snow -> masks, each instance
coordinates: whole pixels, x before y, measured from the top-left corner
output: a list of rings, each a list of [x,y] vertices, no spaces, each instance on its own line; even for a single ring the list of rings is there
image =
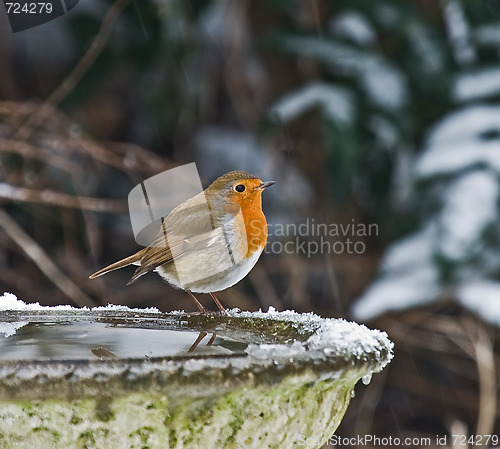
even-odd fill
[[[488,226],[493,224],[496,220],[499,184],[497,177],[485,170],[476,170],[459,178],[450,185],[444,195],[445,204],[438,218],[439,227],[437,243],[439,252],[448,260],[458,261],[463,260],[480,251],[482,246],[481,242],[483,232]]]
[[[434,223],[430,223],[389,247],[384,256],[381,263],[381,268],[382,272],[389,272],[393,273],[411,271],[417,265],[425,266],[431,264],[434,252],[433,248],[437,235],[437,229]]]
[[[109,311],[115,312],[118,311],[123,311],[139,313],[161,313],[158,309],[153,307],[151,308],[140,309],[136,308],[130,308],[126,306],[109,304],[106,306],[99,306],[90,309],[86,307],[80,308],[76,308],[69,305],[41,306],[38,302],[34,303],[25,303],[24,301],[20,300],[13,294],[8,292],[4,292],[3,296],[0,296],[0,311],[49,311],[47,310],[64,311]]]
[[[363,321],[367,321],[387,312],[402,310],[432,302],[439,297],[441,289],[439,282],[439,271],[433,260],[437,254],[454,261],[462,261],[481,251],[482,247],[481,237],[484,230],[496,220],[496,206],[498,199],[498,181],[494,175],[484,170],[477,170],[459,178],[449,186],[448,190],[443,194],[444,206],[434,219],[428,221],[427,225],[391,246],[386,252],[381,263],[381,275],[354,304],[352,311],[354,318]]]
[[[280,38],[280,46],[286,51],[298,54],[324,62],[330,67],[343,74],[352,74],[357,72],[363,52],[357,49],[329,40],[308,36],[287,35]]]
[[[437,225],[431,222],[407,237],[393,244],[385,253],[380,265],[380,276],[363,294],[355,303],[351,311],[355,319],[362,321],[367,321],[387,312],[403,310],[430,302],[439,295],[439,280],[437,271],[432,267],[437,235]]]
[[[408,102],[406,81],[402,74],[391,63],[375,58],[366,58],[360,73],[362,85],[366,94],[376,106],[386,109],[392,110],[401,108]]]
[[[458,302],[486,321],[496,325],[500,327],[500,282],[481,279],[470,281],[460,286],[457,290],[457,296]]]
[[[267,312],[243,312],[238,309],[225,311],[228,316],[256,318],[285,321],[289,321],[298,329],[305,329],[314,332],[303,345],[296,341],[288,348],[286,355],[291,357],[300,355],[305,350],[321,351],[327,355],[341,356],[345,358],[354,356],[358,359],[364,359],[368,353],[374,353],[377,357],[381,356],[382,351],[389,351],[390,354],[386,362],[381,365],[380,370],[391,360],[393,344],[384,331],[372,330],[361,324],[340,319],[323,318],[313,313],[299,313],[290,310],[278,311],[271,306]],[[283,351],[283,345],[250,345],[246,351],[260,358],[270,357]]]
[[[415,167],[415,173],[420,178],[428,178],[439,175],[445,175],[452,174],[475,165],[480,166],[487,166],[500,173],[500,154],[498,141],[485,141],[483,142],[466,142],[455,145],[438,145],[429,148],[418,160]]]
[[[356,11],[346,11],[336,15],[329,25],[330,32],[335,35],[346,38],[359,45],[370,46],[374,44],[376,40],[376,34],[373,28],[363,14]]]
[[[475,40],[478,44],[496,46],[500,45],[500,22],[479,26],[475,28],[475,32],[474,36]]]
[[[401,138],[399,130],[388,120],[384,116],[377,114],[373,114],[369,119],[367,125],[372,133],[375,135],[376,140],[378,144],[386,148],[391,149],[395,147],[399,142]]]
[[[474,105],[449,115],[439,122],[431,131],[427,140],[426,147],[422,155],[417,161],[415,171],[418,178],[425,178],[442,174],[448,174],[468,168],[474,165],[486,165],[497,171],[500,171],[500,155],[498,139],[485,139],[488,134],[500,134],[500,107],[489,105]]]
[[[486,319],[491,312],[490,320],[499,323],[500,284],[487,277],[497,275],[500,264],[495,247],[486,241],[486,232],[496,227],[500,196],[499,192],[500,154],[500,106],[476,104],[450,114],[437,123],[429,133],[422,155],[415,161],[413,177],[428,188],[423,201],[432,196],[439,208],[426,217],[423,225],[409,236],[396,242],[386,251],[381,263],[379,276],[355,303],[352,309],[353,316],[358,320],[367,321],[389,311],[403,310],[435,301],[445,294],[452,296],[455,292],[458,302]],[[437,260],[451,262],[448,280],[444,282],[442,267]],[[463,96],[472,95],[472,84],[461,92]],[[500,71],[496,70],[488,75],[500,78]],[[491,89],[494,83],[490,83],[484,89]]]
[[[252,344],[247,347],[245,351],[249,356],[258,360],[270,360],[280,357],[294,358],[303,357],[306,353],[306,349],[304,345],[297,341],[287,346],[280,344]]]
[[[342,124],[351,124],[354,118],[354,107],[353,100],[347,89],[328,84],[318,82],[310,84],[283,97],[276,103],[271,108],[269,113],[271,117],[275,117],[284,122],[292,120],[298,117],[310,109],[316,106],[320,106],[323,114],[335,122]]]
[[[434,301],[439,294],[438,275],[437,271],[431,266],[417,266],[404,273],[398,273],[384,277],[382,277],[375,281],[355,303],[351,310],[351,312],[354,318],[361,321],[368,321],[390,311],[399,311],[418,306]]]
[[[0,297],[0,311],[12,310],[17,311],[38,311],[46,309],[61,310],[75,310],[74,308],[68,305],[60,305],[52,307],[41,306],[39,303],[26,303],[19,299],[13,294],[8,292],[4,292],[3,296]]]
[[[480,99],[500,94],[500,68],[496,67],[491,67],[489,68],[484,68],[480,70],[460,75],[456,78],[453,87],[453,96],[456,101],[467,101]]]
[[[434,127],[429,136],[427,144],[431,146],[439,144],[456,144],[464,141],[475,141],[479,140],[485,131],[494,130],[500,130],[500,106],[483,104],[467,107],[448,115]]]
[[[387,350],[392,351],[393,344],[388,338],[387,333],[376,330],[370,330],[363,325],[341,319],[328,319],[323,321],[321,327],[306,341],[306,345],[309,350],[322,350],[328,353],[333,350],[334,354],[342,356],[346,358],[353,355],[359,359],[364,359],[368,353],[375,353],[379,359],[381,356],[381,350]],[[388,359],[380,369],[392,359],[392,353]]]
[[[95,311],[118,311],[123,312],[123,311],[127,312],[144,313],[148,313],[152,314],[161,313],[161,311],[155,307],[141,308],[130,308],[126,306],[109,304],[106,306],[100,306],[91,308],[90,310]],[[79,308],[75,310],[80,310]]]
[[[335,359],[340,357],[348,361],[370,361],[369,373],[381,371],[392,358],[393,343],[389,339],[386,333],[378,330],[371,330],[363,325],[341,319],[323,318],[313,313],[306,313],[300,314],[294,311],[288,310],[280,312],[270,306],[268,312],[243,312],[238,309],[227,310],[225,316],[284,321],[289,322],[300,332],[310,336],[304,341],[295,341],[291,344],[249,344],[245,350],[249,357],[235,358],[230,360],[216,359],[191,360],[183,367],[188,371],[195,371],[204,369],[208,367],[231,367],[237,371],[241,369],[247,369],[252,363],[267,364],[288,361],[294,359],[313,360],[332,357]],[[155,309],[131,309],[127,307],[110,305],[91,309],[77,309],[70,306],[59,306],[51,307],[41,306],[37,303],[33,304],[26,304],[11,293],[5,293],[0,299],[1,310],[32,311],[68,310],[75,311],[93,311],[97,310],[122,311],[153,313]],[[94,376],[94,370],[81,366],[82,372],[75,372],[79,377]],[[13,326],[0,328],[2,332],[8,336],[13,335],[17,329]],[[15,324],[24,326],[24,320]],[[126,369],[112,366],[108,369]],[[129,329],[117,329],[127,333]],[[180,314],[185,312],[174,312],[174,314]]]
[[[464,13],[459,2],[455,0],[451,0],[442,3],[443,7],[443,13],[448,35],[448,39],[452,48],[456,62],[463,66],[474,63],[476,59],[476,54],[475,49],[472,45],[470,35],[469,27]]]
[[[400,70],[390,62],[382,58],[377,54],[364,51],[351,46],[329,40],[306,36],[285,36],[280,38],[280,45],[284,50],[295,53],[324,62],[334,74],[349,75],[357,77],[363,90],[372,103],[384,109],[393,110],[403,107],[408,102],[406,79]]]
[[[288,321],[298,326],[304,326],[304,329],[311,331],[316,330],[324,318],[322,318],[318,315],[312,312],[304,313],[300,314],[292,310],[278,311],[273,306],[269,306],[267,313],[261,310],[255,312],[243,311],[237,308],[226,310],[226,315],[235,317],[254,318]]]

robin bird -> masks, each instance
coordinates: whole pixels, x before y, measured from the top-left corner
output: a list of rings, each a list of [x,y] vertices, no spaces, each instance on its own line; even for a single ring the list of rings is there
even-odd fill
[[[209,293],[220,311],[225,310],[214,293],[232,286],[245,277],[255,265],[266,245],[268,232],[266,219],[262,209],[262,191],[276,182],[272,181],[263,182],[255,176],[242,171],[232,171],[218,178],[207,189],[184,202],[171,211],[163,220],[159,234],[149,246],[128,257],[114,263],[89,276],[93,279],[114,270],[130,265],[139,265],[128,284],[135,282],[139,277],[150,271],[155,271],[172,286],[185,290],[193,299],[200,312],[206,311],[193,293]]]

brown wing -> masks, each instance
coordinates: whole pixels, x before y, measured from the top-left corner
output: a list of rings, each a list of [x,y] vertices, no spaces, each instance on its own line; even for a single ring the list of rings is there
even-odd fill
[[[141,259],[139,268],[136,270],[128,284],[132,283],[144,274],[155,269],[161,265],[172,262],[174,258],[181,257],[191,252],[207,246],[212,236],[210,233],[215,227],[213,218],[210,209],[203,193],[192,198],[179,206],[170,213],[163,222],[161,230],[156,238],[149,247],[145,248]]]

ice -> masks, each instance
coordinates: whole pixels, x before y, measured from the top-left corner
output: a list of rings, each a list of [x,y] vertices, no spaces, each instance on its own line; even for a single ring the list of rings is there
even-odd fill
[[[357,11],[347,11],[337,14],[328,26],[331,33],[340,37],[346,38],[357,44],[367,46],[373,45],[376,40],[376,33],[364,15],[363,15]]]
[[[365,385],[369,385],[372,379],[372,373],[371,373],[362,377],[362,383]]]
[[[489,97],[500,93],[500,68],[496,67],[490,67],[473,72],[459,75],[454,83],[453,90],[453,97],[458,101],[467,101],[480,99]]]
[[[15,322],[0,322],[0,334],[4,334],[4,338],[7,338],[13,335],[17,332],[17,330],[23,327],[28,324],[28,321],[19,321]]]
[[[476,280],[472,280],[460,286],[457,290],[457,298],[460,303],[486,321],[496,325],[500,327],[500,282],[481,279]]]
[[[354,115],[354,106],[352,97],[345,88],[323,83],[312,83],[283,97],[276,103],[271,108],[269,113],[271,117],[279,119],[280,121],[285,122],[295,119],[308,110],[316,106],[320,106],[323,114],[335,122],[342,124],[349,124],[353,121]]]
[[[439,229],[439,236],[437,240],[438,250],[447,260],[459,261],[479,252],[482,246],[482,235],[484,230],[496,221],[497,205],[499,194],[498,178],[491,173],[484,170],[476,170],[457,179],[447,190],[444,194],[445,204],[438,217]]]

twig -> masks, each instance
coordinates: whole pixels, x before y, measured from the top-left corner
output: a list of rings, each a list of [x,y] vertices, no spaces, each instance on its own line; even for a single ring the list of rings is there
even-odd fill
[[[26,142],[4,139],[0,138],[0,153],[5,152],[19,154],[25,158],[39,160],[49,165],[68,173],[74,178],[80,177],[81,167],[76,163],[66,158],[61,158],[55,157],[51,152],[44,148],[36,147]]]
[[[485,435],[493,433],[496,414],[497,391],[495,365],[494,355],[492,343],[488,335],[483,326],[469,319],[463,320],[465,328],[471,340],[474,351],[474,356],[477,366],[479,381],[479,410],[476,433],[478,435]]]
[[[252,284],[255,289],[261,305],[265,310],[271,305],[275,306],[281,309],[284,307],[275,290],[271,282],[267,273],[260,265],[256,265],[250,273],[249,278]]]
[[[4,229],[7,234],[25,253],[39,268],[45,275],[49,279],[66,295],[80,307],[93,305],[93,301],[70,279],[57,267],[38,244],[28,235],[24,231],[6,212],[0,210],[0,226]]]
[[[52,206],[81,209],[103,212],[123,212],[127,210],[127,205],[126,201],[120,200],[108,200],[68,195],[48,190],[41,191],[19,187],[15,187],[6,183],[0,183],[0,198],[16,201],[48,204]]]
[[[23,140],[27,140],[30,136],[35,128],[46,118],[55,105],[59,104],[75,87],[94,63],[103,50],[112,30],[114,24],[124,9],[131,0],[117,0],[109,9],[104,17],[99,30],[91,45],[85,54],[80,60],[76,66],[66,78],[52,93],[38,109],[35,113],[30,116],[15,135],[15,139]]]

